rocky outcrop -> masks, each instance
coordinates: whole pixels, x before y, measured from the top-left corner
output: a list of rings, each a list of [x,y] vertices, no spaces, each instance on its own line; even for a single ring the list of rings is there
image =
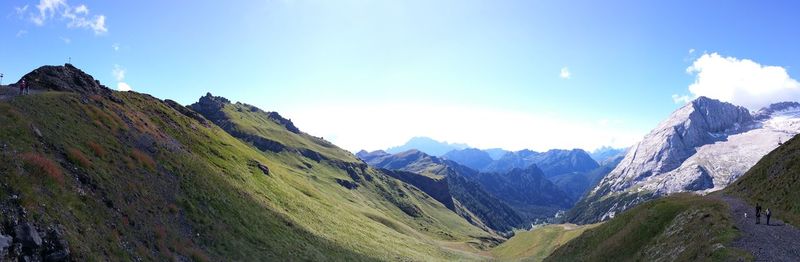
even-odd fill
[[[113,92],[108,87],[101,85],[99,81],[70,64],[66,64],[63,66],[43,66],[27,74],[22,77],[31,89],[37,89],[59,91],[80,93],[86,95],[98,94],[108,96]]]
[[[69,246],[64,237],[62,226],[55,224],[43,227],[34,223],[34,221],[28,217],[25,209],[19,205],[17,195],[12,195],[11,200],[4,203],[0,203],[0,210],[3,214],[2,227],[0,227],[0,261],[66,261],[70,260],[70,251]]]

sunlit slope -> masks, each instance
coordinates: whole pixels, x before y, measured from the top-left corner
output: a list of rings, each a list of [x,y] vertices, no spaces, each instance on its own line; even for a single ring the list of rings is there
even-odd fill
[[[754,205],[759,203],[763,206],[770,208],[777,217],[795,226],[800,226],[800,139],[796,136],[765,156],[754,166],[735,182],[725,189],[727,193],[738,196]]]
[[[580,235],[588,229],[596,227],[599,224],[587,225],[557,224],[548,225],[528,231],[517,232],[511,239],[492,249],[492,254],[497,258],[501,260],[532,261],[541,261],[553,252],[557,248]]]
[[[314,160],[291,151],[265,152],[237,139],[183,107],[137,93],[113,93],[111,97],[50,92],[0,101],[0,143],[3,147],[0,156],[0,201],[5,214],[30,221],[40,228],[59,226],[75,260],[161,260],[186,258],[200,260],[272,260],[289,257],[312,260],[393,260],[402,258],[416,260],[469,259],[470,255],[446,250],[435,244],[440,241],[468,241],[488,234],[471,225],[419,190],[354,161],[334,147],[318,148],[302,139],[279,141],[288,145],[317,149],[340,161]]]
[[[726,204],[720,200],[687,194],[678,194],[673,196],[650,201],[633,208],[594,228],[586,231],[581,235],[556,250],[544,261],[721,261],[728,261],[745,254],[727,247],[736,236],[738,231],[734,227]]]

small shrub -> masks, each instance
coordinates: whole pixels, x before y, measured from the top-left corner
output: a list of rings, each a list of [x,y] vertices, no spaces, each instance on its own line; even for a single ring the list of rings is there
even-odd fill
[[[64,181],[64,176],[62,171],[57,164],[45,156],[38,153],[31,152],[22,154],[22,158],[25,164],[25,167],[27,171],[33,174],[38,175],[49,177],[58,183],[63,185]]]
[[[155,170],[156,164],[154,160],[150,156],[143,152],[137,149],[133,149],[132,153],[131,153],[133,158],[141,165],[142,165],[151,170]]]
[[[67,152],[67,157],[69,161],[84,168],[88,168],[91,167],[91,162],[79,149],[75,148],[70,148]]]
[[[97,157],[104,158],[107,156],[107,152],[102,146],[97,143],[93,141],[90,141],[88,144],[89,147]]]

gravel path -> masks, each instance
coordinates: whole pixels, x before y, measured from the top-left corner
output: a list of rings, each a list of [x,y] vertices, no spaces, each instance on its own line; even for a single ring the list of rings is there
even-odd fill
[[[732,243],[732,246],[738,248],[751,252],[754,256],[756,261],[800,261],[800,230],[772,216],[770,222],[770,226],[766,225],[766,217],[762,215],[761,220],[762,224],[755,224],[755,207],[749,205],[745,202],[737,198],[730,196],[721,196],[721,199],[728,203],[737,228],[741,231],[741,236]],[[743,217],[746,211],[747,218]]]

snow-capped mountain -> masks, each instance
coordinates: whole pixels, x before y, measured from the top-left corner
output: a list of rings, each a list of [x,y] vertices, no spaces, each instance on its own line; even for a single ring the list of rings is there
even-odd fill
[[[598,184],[573,210],[571,220],[584,223],[607,219],[622,211],[648,199],[668,194],[691,191],[705,193],[722,189],[742,175],[762,157],[778,146],[800,132],[800,104],[793,102],[777,103],[752,114],[746,108],[704,97],[700,97],[677,110],[629,150],[622,162]]]

